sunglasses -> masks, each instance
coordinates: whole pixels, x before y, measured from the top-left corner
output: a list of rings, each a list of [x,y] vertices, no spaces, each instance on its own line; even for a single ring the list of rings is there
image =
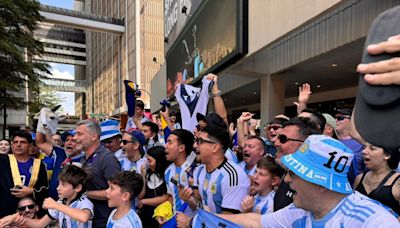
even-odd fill
[[[275,125],[271,125],[273,126],[268,126],[267,129],[268,130],[272,129],[276,131],[277,130],[282,126]]]
[[[29,204],[31,205],[21,206],[23,207],[18,207],[18,210],[21,211],[25,211],[26,209],[27,208],[31,210],[32,209],[35,207],[35,204]]]
[[[106,140],[101,143],[105,144],[111,144],[112,142],[112,140]]]
[[[122,140],[120,141],[124,144],[122,145],[127,145],[129,143],[134,143],[134,141]]]
[[[304,142],[304,140],[296,139],[289,138],[285,135],[278,135],[279,142],[282,144],[284,144],[289,141]]]
[[[199,145],[205,143],[216,144],[216,142],[211,141],[198,137],[196,139],[195,137],[195,142]]]
[[[350,119],[350,117],[342,116],[336,116],[335,119],[339,121],[341,121],[345,119]]]

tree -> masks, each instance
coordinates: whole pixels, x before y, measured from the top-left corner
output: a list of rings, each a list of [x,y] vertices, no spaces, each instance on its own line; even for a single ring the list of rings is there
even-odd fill
[[[57,96],[52,88],[47,86],[40,86],[39,89],[36,89],[32,91],[32,95],[31,99],[29,103],[29,118],[32,124],[34,122],[33,118],[35,114],[39,112],[43,107],[47,107],[51,108],[61,104],[64,100],[64,99]],[[61,107],[56,111],[63,112],[63,108]]]
[[[32,61],[34,56],[44,54],[43,44],[34,38],[33,33],[38,27],[38,23],[44,18],[39,14],[40,4],[35,0],[0,0],[0,89],[1,93],[0,100],[3,109],[7,108],[20,109],[26,105],[24,98],[17,93],[23,91],[27,84],[30,91],[39,90],[41,74],[46,73],[50,73],[48,70],[48,64],[45,63]]]

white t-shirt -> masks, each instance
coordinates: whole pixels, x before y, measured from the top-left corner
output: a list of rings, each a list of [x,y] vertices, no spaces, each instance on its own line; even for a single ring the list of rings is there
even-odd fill
[[[249,179],[243,170],[235,163],[226,159],[223,163],[212,172],[208,173],[204,164],[200,165],[197,169],[194,176],[194,185],[198,187],[199,193],[202,199],[203,206],[207,206],[212,213],[220,213],[224,210],[230,209],[240,211],[241,209],[241,203],[243,199],[247,194],[250,184]]]
[[[335,228],[348,227],[365,228],[392,227],[390,228],[400,227],[400,225],[397,219],[377,202],[357,192],[349,195],[342,200],[331,212],[326,215],[322,219],[316,220],[312,213],[296,207],[293,203],[284,208],[275,212],[262,215],[261,220],[262,227],[280,227],[284,228],[289,227],[324,227]]]
[[[85,223],[81,223],[72,219],[68,216],[63,213],[56,210],[50,209],[49,208],[48,213],[52,219],[57,220],[58,220],[59,224],[60,227],[67,228],[88,228],[92,227],[92,223],[91,219],[92,219],[94,214],[93,209],[93,203],[85,196],[87,195],[82,195],[80,198],[70,203],[69,207],[83,210],[84,209],[88,209],[91,213],[91,217],[89,221]],[[59,200],[58,203],[62,203],[62,200]]]
[[[131,161],[126,157],[120,161],[121,166],[121,170],[128,171],[133,171],[139,174],[141,174],[141,168],[143,164],[145,164],[147,170],[147,159],[144,157],[141,158],[135,162]]]
[[[126,127],[125,130],[126,131],[128,132],[132,130],[136,130],[137,128],[137,127],[134,122],[132,118],[133,117],[129,117],[127,121]],[[150,121],[147,117],[143,116],[143,118],[139,121],[143,124],[145,122]]]
[[[274,197],[276,192],[274,191],[276,190],[273,190],[264,196],[257,194],[254,199],[254,204],[252,212],[260,214],[272,213],[274,211],[273,208]]]
[[[139,217],[133,209],[130,210],[126,215],[121,218],[117,220],[114,220],[113,217],[116,211],[116,209],[114,209],[108,218],[107,225],[106,227],[109,228],[142,228],[142,223]]]
[[[256,169],[257,166],[255,165],[252,169],[248,170],[246,168],[246,163],[243,161],[242,161],[238,164],[246,174],[250,176],[254,176]]]

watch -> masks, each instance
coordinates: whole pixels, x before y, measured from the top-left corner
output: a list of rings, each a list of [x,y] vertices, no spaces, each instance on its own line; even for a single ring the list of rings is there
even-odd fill
[[[213,98],[218,97],[222,96],[221,95],[221,90],[217,90],[219,91],[216,93],[212,93]]]

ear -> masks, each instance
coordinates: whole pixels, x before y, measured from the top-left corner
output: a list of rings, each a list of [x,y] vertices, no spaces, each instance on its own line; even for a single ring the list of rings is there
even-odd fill
[[[278,176],[274,176],[272,180],[272,186],[279,186],[281,182],[281,178]]]
[[[74,191],[78,193],[82,191],[82,184],[79,184],[78,186],[74,188]]]
[[[58,105],[52,108],[51,109],[52,112],[56,112],[61,106],[62,105]]]
[[[391,155],[384,154],[384,158],[386,161],[390,159],[391,157]]]
[[[67,116],[63,114],[62,116],[61,114],[58,118],[58,121],[61,121],[67,118]]]
[[[140,144],[141,143],[135,142],[137,143],[133,143],[135,144],[133,145],[135,150],[139,150]]]
[[[122,193],[122,200],[125,201],[129,201],[130,199],[130,193],[129,192],[126,192]]]
[[[186,152],[185,149],[185,145],[184,144],[180,144],[178,147],[178,150],[181,152]]]

